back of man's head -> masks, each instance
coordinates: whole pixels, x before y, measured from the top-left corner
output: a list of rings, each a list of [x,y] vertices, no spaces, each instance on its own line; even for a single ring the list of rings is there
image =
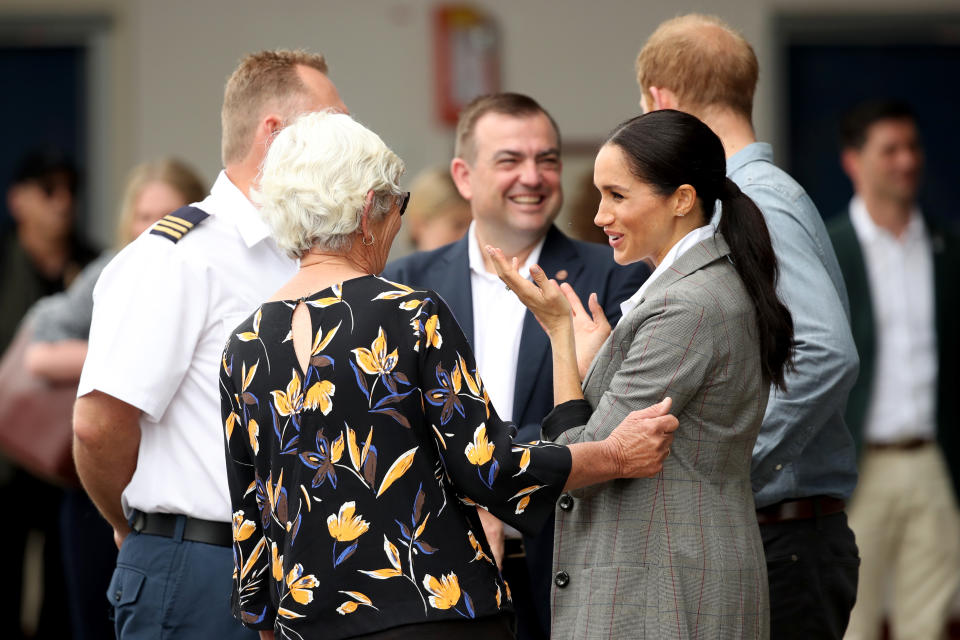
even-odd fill
[[[916,121],[915,112],[909,104],[896,100],[883,99],[864,102],[857,105],[845,113],[842,117],[840,127],[841,148],[857,150],[862,149],[867,140],[870,127],[878,122],[886,120],[903,120]]]
[[[272,108],[289,120],[304,111],[309,98],[307,89],[297,71],[298,66],[312,68],[322,73],[327,74],[327,65],[323,56],[300,50],[273,50],[254,53],[245,56],[227,81],[221,115],[222,125],[222,161],[224,166],[242,161],[249,153],[259,120],[266,109]]]
[[[679,108],[697,115],[716,108],[727,109],[750,120],[759,70],[758,61],[751,45],[737,32],[720,18],[699,14],[688,14],[663,22],[645,43],[636,60],[637,81],[648,105],[652,103],[649,87],[668,89],[676,96]]]
[[[521,118],[534,116],[542,114],[548,118],[556,135],[558,149],[560,145],[560,134],[558,126],[552,116],[537,102],[532,98],[522,94],[506,92],[481,96],[468,103],[461,111],[456,130],[455,150],[454,155],[470,163],[475,159],[476,147],[474,137],[477,123],[485,114],[494,113]]]

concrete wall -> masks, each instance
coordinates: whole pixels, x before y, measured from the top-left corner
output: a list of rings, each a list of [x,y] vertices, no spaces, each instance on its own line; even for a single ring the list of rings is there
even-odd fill
[[[244,52],[272,47],[302,47],[325,53],[331,65],[331,75],[354,116],[378,132],[407,162],[409,176],[428,164],[448,162],[453,139],[448,127],[438,124],[434,116],[432,46],[430,19],[432,3],[425,0],[288,0],[279,4],[251,0],[128,0],[5,0],[0,9],[0,25],[8,16],[63,16],[104,13],[112,17],[110,29],[101,36],[104,72],[100,110],[109,113],[109,124],[100,132],[104,163],[101,192],[115,198],[124,172],[132,163],[168,153],[184,157],[212,180],[219,168],[219,109],[224,80]],[[534,95],[556,117],[567,141],[596,141],[616,123],[638,111],[638,96],[632,62],[643,40],[659,22],[680,12],[705,11],[720,15],[742,30],[754,45],[761,60],[761,80],[754,117],[760,137],[777,142],[774,16],[781,12],[877,14],[904,10],[898,0],[840,0],[812,3],[808,0],[720,0],[677,3],[553,0],[477,0],[472,4],[491,13],[501,27],[502,87]],[[960,13],[957,0],[927,0],[911,3],[912,13]],[[95,235],[108,238],[113,207],[107,207],[95,222]]]

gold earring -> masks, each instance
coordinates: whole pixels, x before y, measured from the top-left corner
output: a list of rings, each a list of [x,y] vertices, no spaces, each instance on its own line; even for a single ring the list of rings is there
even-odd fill
[[[375,242],[375,237],[373,233],[371,231],[370,237],[368,243],[366,235],[363,237],[361,243],[365,246],[373,246]]]

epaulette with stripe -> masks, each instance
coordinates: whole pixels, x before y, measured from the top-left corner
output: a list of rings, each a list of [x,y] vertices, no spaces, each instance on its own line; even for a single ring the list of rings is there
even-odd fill
[[[198,208],[187,206],[179,209],[166,216],[154,224],[150,230],[151,234],[159,235],[170,240],[175,243],[207,218],[209,214]]]

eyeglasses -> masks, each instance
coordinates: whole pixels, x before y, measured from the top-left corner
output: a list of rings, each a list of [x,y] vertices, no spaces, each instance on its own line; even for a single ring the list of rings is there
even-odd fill
[[[411,195],[412,194],[408,191],[400,196],[399,205],[399,215],[403,216],[409,202]]]

